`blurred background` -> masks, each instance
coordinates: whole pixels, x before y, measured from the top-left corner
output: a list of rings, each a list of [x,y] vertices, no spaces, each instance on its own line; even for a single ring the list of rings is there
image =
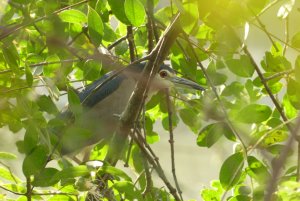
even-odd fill
[[[200,191],[203,187],[207,187],[210,185],[210,181],[218,179],[220,168],[223,162],[233,151],[234,144],[222,138],[209,149],[197,146],[196,141],[197,135],[193,134],[185,125],[181,124],[174,130],[175,146],[175,157],[177,177],[181,188],[183,192],[183,196],[185,200],[190,199],[200,200]],[[24,178],[22,171],[22,161],[24,156],[19,154],[16,147],[15,141],[23,139],[24,131],[22,129],[19,133],[13,134],[5,127],[0,128],[0,151],[7,151],[16,154],[19,160],[9,161],[7,163],[19,177]],[[153,149],[158,156],[167,176],[173,181],[172,176],[170,162],[170,145],[168,141],[169,137],[169,133],[163,129],[159,120],[155,124],[155,130],[160,136],[160,141],[152,145]],[[265,51],[270,49],[271,44],[265,33],[255,27],[250,25],[249,36],[245,42],[258,64],[263,57]],[[281,39],[284,39],[285,35],[284,30],[285,25],[284,22],[276,17],[278,11],[283,1],[279,1],[276,5],[271,8],[260,17],[261,21],[266,25],[266,29]],[[298,9],[298,11],[292,12],[289,17],[291,22],[299,22],[300,18],[300,1],[296,0],[294,9]],[[290,24],[290,33],[291,37],[295,33],[300,30],[299,24]],[[286,57],[292,61],[296,58],[296,52],[287,50]],[[0,14],[5,5],[6,1],[0,1]],[[166,0],[167,1],[161,1],[162,5],[170,2]],[[65,104],[63,100],[60,107]],[[271,104],[267,99],[265,102]],[[124,164],[119,163],[119,167]],[[156,182],[161,182],[158,178]]]

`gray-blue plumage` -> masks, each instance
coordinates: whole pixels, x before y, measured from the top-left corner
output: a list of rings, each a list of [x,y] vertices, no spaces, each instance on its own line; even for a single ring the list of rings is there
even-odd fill
[[[89,145],[95,144],[101,140],[107,140],[112,136],[119,123],[119,117],[124,110],[134,89],[137,82],[141,77],[141,73],[145,66],[143,62],[142,64],[128,66],[128,67],[119,73],[112,72],[108,73],[88,86],[78,94],[83,108],[82,114],[75,117],[72,122],[67,125],[59,134],[60,148],[63,154],[73,152]],[[150,96],[157,91],[161,89],[172,87],[176,84],[185,85],[198,90],[203,90],[203,88],[194,82],[176,76],[175,71],[166,65],[162,65],[159,70],[159,72],[154,78],[150,87],[148,96]],[[68,110],[60,115],[59,119],[71,119],[72,113]]]

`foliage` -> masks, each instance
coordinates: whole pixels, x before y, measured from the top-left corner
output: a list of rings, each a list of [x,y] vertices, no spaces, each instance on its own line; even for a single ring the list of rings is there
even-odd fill
[[[139,175],[136,181],[121,169],[104,164],[93,166],[85,164],[78,165],[62,157],[57,157],[53,130],[64,127],[67,123],[55,118],[59,114],[58,103],[66,94],[70,109],[76,117],[81,114],[82,109],[76,88],[79,82],[86,85],[96,80],[110,70],[115,70],[114,62],[126,66],[131,61],[149,54],[174,18],[179,12],[180,34],[171,48],[167,58],[174,69],[182,75],[206,87],[206,91],[202,93],[183,89],[173,90],[171,105],[166,104],[164,93],[155,94],[147,104],[142,123],[146,134],[146,151],[151,151],[149,144],[159,142],[159,135],[152,126],[160,118],[165,130],[173,130],[181,120],[197,135],[197,144],[201,147],[212,148],[223,135],[235,148],[234,153],[226,159],[221,167],[218,181],[212,181],[211,188],[201,189],[201,196],[204,201],[217,200],[242,201],[257,200],[294,200],[299,200],[299,164],[287,163],[286,158],[300,153],[294,150],[292,145],[299,130],[297,113],[300,108],[300,31],[290,34],[290,25],[297,25],[289,20],[290,15],[299,15],[299,4],[294,0],[277,1],[261,0],[236,1],[232,0],[172,0],[168,1],[148,0],[68,0],[62,1],[30,0],[12,0],[0,2],[0,127],[5,127],[15,134],[24,136],[23,140],[17,142],[18,151],[25,155],[22,168],[26,181],[16,177],[7,164],[7,160],[16,160],[16,155],[6,152],[0,152],[0,199],[35,200],[87,200],[93,197],[100,199],[129,200],[178,200],[177,192],[181,191],[174,176],[177,193],[168,181],[162,172],[157,172],[166,185],[163,189],[151,183],[152,169],[158,170],[152,164],[160,164],[154,155],[146,157],[143,148],[135,141],[128,144],[122,160]],[[271,47],[254,60],[253,52],[248,47],[248,35],[257,27],[266,37]],[[272,15],[272,20],[278,20],[285,23],[285,37],[281,38],[268,31],[263,18],[266,13]],[[109,151],[110,145],[100,142],[92,149],[90,159],[102,161]],[[70,135],[84,136],[90,134],[86,130],[75,127]],[[107,192],[99,192],[100,179],[107,178],[104,188]],[[189,94],[188,99],[180,97],[182,93]],[[49,165],[49,160],[55,161],[55,168]],[[271,12],[274,7],[278,9],[278,13]],[[191,184],[190,188],[202,188]],[[79,137],[73,141],[80,144]],[[170,107],[173,113],[169,119]],[[296,55],[292,57],[288,53]]]

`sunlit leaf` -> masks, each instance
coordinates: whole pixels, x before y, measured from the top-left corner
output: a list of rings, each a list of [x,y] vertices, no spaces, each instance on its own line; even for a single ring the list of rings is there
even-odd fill
[[[95,46],[99,46],[101,42],[102,37],[104,33],[104,28],[101,17],[98,14],[93,8],[89,7],[88,14],[88,29],[90,37],[92,41],[95,45]]]
[[[284,130],[274,130],[274,131],[268,134],[264,139],[262,144],[265,146],[269,146],[277,143],[283,142],[287,139],[288,135],[288,132]]]
[[[127,17],[125,13],[124,6],[124,4],[125,0],[108,0],[108,2],[112,10],[112,12],[117,19],[121,22],[127,25],[130,25],[130,22]]]
[[[52,183],[56,181],[57,181],[70,178],[75,178],[81,176],[85,176],[90,174],[90,170],[84,165],[78,165],[80,166],[75,166],[66,168],[61,171],[58,172],[54,174],[49,182]]]
[[[295,75],[296,81],[300,82],[300,55],[298,55],[295,61]]]
[[[267,168],[263,163],[253,156],[249,156],[247,157],[248,165],[247,170],[247,174],[256,180],[256,181],[262,183],[260,184],[265,184],[267,179],[270,177],[270,173],[269,173]]]
[[[242,77],[250,77],[252,76],[254,72],[254,68],[250,60],[247,56],[243,55],[239,58],[241,59],[231,59],[226,61],[226,63],[230,71],[231,71],[235,74]]]
[[[15,46],[16,45],[10,44],[12,45],[2,47],[2,51],[4,58],[11,69],[13,71],[17,72],[19,68],[19,66],[20,60],[18,52]]]
[[[220,185],[220,181],[214,180],[211,183],[211,185],[212,189],[210,189],[206,188],[201,190],[201,198],[205,201],[220,200],[222,195],[224,191],[221,184]]]
[[[289,96],[287,95],[286,94],[283,98],[283,107],[284,111],[288,118],[292,118],[296,117],[298,112],[297,112],[296,108],[292,105],[289,99]]]
[[[17,159],[17,156],[11,153],[7,152],[0,152],[0,159],[10,160]]]
[[[61,19],[63,22],[74,23],[80,23],[78,24],[86,23],[87,21],[87,16],[82,12],[78,10],[72,9],[67,9],[69,10],[65,10],[59,13],[58,15]]]
[[[229,199],[227,200],[230,201],[252,201],[252,198],[246,195],[239,195],[232,197]]]
[[[139,26],[143,24],[146,15],[143,4],[138,0],[125,0],[124,5],[125,13],[128,19],[134,27],[135,26]]]
[[[242,173],[242,169],[244,164],[244,160],[243,153],[239,152],[237,153],[236,153],[227,158],[222,165],[219,176],[219,178],[223,188],[227,190],[231,189],[239,180]]]
[[[289,101],[293,107],[297,108],[295,109],[300,109],[300,82],[298,82],[295,80],[291,78],[288,80],[287,89],[287,93]]]
[[[0,178],[4,179],[11,182],[20,182],[21,180],[10,172],[10,171],[2,167],[0,167]]]
[[[268,119],[270,116],[272,112],[272,110],[267,105],[251,104],[247,106],[246,106],[238,112],[238,114],[236,117],[237,120],[242,122],[245,123],[260,123]]]
[[[59,70],[61,67],[60,58],[55,54],[48,56],[46,60],[46,62],[51,63],[47,65],[46,64],[43,68],[43,71],[45,76],[54,77],[56,74],[58,69]]]

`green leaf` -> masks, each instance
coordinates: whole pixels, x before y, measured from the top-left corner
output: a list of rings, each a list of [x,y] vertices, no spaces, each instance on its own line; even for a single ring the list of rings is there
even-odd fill
[[[265,105],[254,104],[250,104],[242,109],[237,113],[236,119],[241,122],[246,123],[260,123],[268,119],[270,116],[272,112],[272,111],[269,106]]]
[[[125,12],[126,15],[128,19],[132,25],[137,27],[143,24],[144,23],[146,14],[145,11],[143,4],[138,0],[125,0],[124,6]]]
[[[33,151],[26,156],[23,162],[23,167],[22,165],[23,172],[26,177],[28,177],[32,175],[38,175],[43,169],[46,164],[47,158],[48,158],[47,155],[48,154],[46,148],[40,145],[37,145]]]
[[[108,2],[111,8],[113,15],[115,15],[116,18],[121,22],[127,25],[130,25],[130,23],[125,13],[124,6],[124,1],[126,0],[108,0]]]
[[[36,103],[38,104],[38,105],[41,111],[44,111],[50,114],[58,114],[59,111],[54,103],[49,96],[43,95],[39,97],[38,98]]]
[[[117,35],[116,33],[108,24],[104,23],[104,29],[103,40],[109,42],[113,42],[117,40]]]
[[[73,23],[77,23],[82,24],[87,22],[87,16],[82,12],[78,10],[72,9],[67,9],[69,10],[65,10],[59,13],[58,15],[61,19],[64,22]]]
[[[227,201],[252,201],[252,198],[246,195],[238,195],[236,196],[232,197]]]
[[[234,96],[239,97],[243,94],[241,94],[244,88],[244,85],[239,82],[235,81],[230,84],[231,85],[226,86],[222,92],[222,96]]]
[[[248,165],[247,170],[247,174],[253,178],[262,185],[264,185],[265,184],[267,179],[269,179],[271,175],[269,173],[267,168],[263,163],[253,156],[249,156],[247,157]]]
[[[281,55],[275,54],[270,52],[266,52],[265,55],[264,59],[261,63],[262,66],[266,72],[280,72],[291,69],[292,67],[290,61],[285,57]]]
[[[287,139],[288,135],[287,131],[283,130],[275,130],[273,131],[265,137],[262,143],[263,146],[268,146],[278,143],[283,142]]]
[[[106,173],[110,174],[115,177],[116,175],[116,177],[120,177],[126,180],[127,181],[132,181],[132,179],[123,171],[122,170],[112,166],[104,166],[102,167],[98,170],[97,174],[101,174]]]
[[[183,6],[182,14],[180,18],[180,22],[182,27],[185,32],[189,34],[194,34],[190,32],[195,30],[195,24],[198,24],[198,10],[196,2],[185,2]],[[177,2],[180,3],[181,6],[183,4],[179,1]],[[178,6],[179,10],[181,10],[180,8],[179,8]]]
[[[84,79],[93,81],[99,78],[100,76],[100,74],[102,67],[101,63],[98,62],[94,60],[90,59],[88,60],[84,63],[83,70]]]
[[[126,181],[118,181],[113,184],[112,188],[115,189],[122,194],[124,194],[126,199],[131,200],[143,200],[143,198],[141,192],[142,191],[137,190],[133,184],[133,183]]]
[[[300,82],[298,82],[295,80],[291,78],[289,78],[287,86],[287,92],[288,98],[292,106],[293,105],[296,109],[300,109]]]
[[[147,132],[146,139],[147,143],[152,144],[159,141],[160,139],[160,135],[159,137],[158,133],[151,131],[153,132]]]
[[[61,171],[58,172],[54,174],[49,182],[52,183],[57,181],[66,179],[79,177],[82,176],[86,176],[90,174],[90,171],[87,166],[83,165],[79,165],[79,166],[70,167],[66,168]]]
[[[188,108],[183,108],[185,109],[181,109],[179,112],[180,117],[185,124],[195,133],[197,133],[199,130],[201,126],[201,121],[199,117],[197,116],[197,112],[195,110]]]
[[[201,190],[201,198],[205,201],[217,201],[221,200],[221,197],[224,191],[220,183],[221,182],[217,180],[213,180],[211,183],[211,187],[213,187],[213,189],[205,189]]]
[[[247,0],[246,3],[247,1],[247,6],[252,9],[250,10],[252,11],[256,14],[260,12],[266,5],[268,2],[268,0]]]
[[[235,140],[235,136],[233,135],[231,130],[225,123],[221,122],[216,122],[218,123],[211,124],[203,128],[199,133],[197,139],[197,145],[201,147],[210,147],[218,141],[220,137],[224,135],[232,140]]]
[[[210,62],[209,66],[208,64],[207,73],[208,75],[213,84],[214,85],[216,86],[221,85],[225,83],[227,79],[227,76],[221,73],[218,73],[216,70],[216,66],[214,62]]]
[[[295,61],[295,74],[294,72],[296,80],[296,81],[300,82],[300,55],[298,55]]]
[[[252,76],[254,72],[254,68],[249,58],[245,55],[241,55],[240,59],[230,59],[226,61],[226,63],[230,71],[239,76],[244,77],[252,77]]]
[[[296,33],[292,38],[291,43],[293,47],[300,48],[300,32]]]
[[[58,70],[60,70],[61,67],[60,58],[55,54],[48,56],[46,60],[46,62],[50,63],[54,62],[58,62],[57,63],[49,64],[44,66],[43,68],[43,72],[45,76],[51,77],[55,77]]]
[[[15,46],[16,45],[11,44],[10,46],[2,47],[2,51],[4,58],[12,71],[17,72],[19,69],[20,60],[18,52]]]
[[[288,95],[284,95],[283,100],[283,107],[284,111],[288,118],[294,118],[296,117],[298,112],[297,111],[293,105],[291,103],[289,99],[289,96]]]
[[[35,177],[33,183],[32,181],[32,185],[39,187],[46,187],[51,186],[55,184],[59,181],[59,179],[53,180],[55,179],[52,179],[54,175],[58,173],[59,171],[57,169],[53,168],[44,168],[42,172],[37,176]]]
[[[25,69],[26,81],[29,87],[31,87],[33,83],[33,76],[31,70],[30,71],[29,67],[26,66]]]
[[[242,173],[242,169],[244,164],[244,160],[243,153],[239,152],[237,153],[236,153],[227,158],[222,165],[219,176],[220,181],[223,188],[227,190],[231,189],[235,184],[237,184],[240,178]]]
[[[69,107],[71,110],[75,115],[75,116],[79,116],[82,112],[82,108],[80,99],[78,95],[74,90],[70,88],[68,91],[68,99]]]
[[[12,182],[16,182],[14,181],[20,182],[21,180],[14,175],[12,175],[12,173],[8,170],[2,167],[0,167],[0,178],[2,178]]]
[[[178,125],[179,122],[179,119],[177,115],[175,114],[177,113],[172,113],[172,117],[171,120],[172,118],[172,123],[173,129],[177,127],[176,126]],[[169,118],[167,114],[162,120],[162,123],[163,127],[165,130],[169,130]]]
[[[10,160],[17,159],[17,156],[11,153],[7,152],[0,152],[0,159]]]
[[[89,35],[91,39],[91,41],[96,45],[94,46],[99,46],[101,42],[102,37],[104,33],[104,27],[101,18],[98,14],[93,8],[89,7],[88,14],[88,27]]]

